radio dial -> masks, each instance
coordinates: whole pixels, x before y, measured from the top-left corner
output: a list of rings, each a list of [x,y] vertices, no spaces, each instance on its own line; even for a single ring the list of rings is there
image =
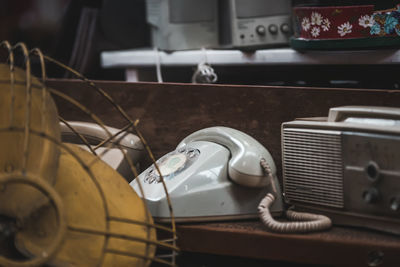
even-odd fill
[[[395,197],[390,200],[390,209],[393,211],[398,211],[396,212],[400,211],[400,197],[398,196],[399,197]]]
[[[286,23],[285,23],[281,25],[281,31],[286,34],[290,32],[290,28],[288,24]]]
[[[369,162],[365,169],[367,176],[372,182],[376,182],[380,177],[380,169],[377,163],[373,161]]]
[[[379,191],[375,188],[371,188],[369,189],[364,191],[362,196],[365,203],[366,202],[368,204],[375,204],[379,199]]]
[[[268,28],[269,32],[272,34],[277,34],[278,32],[278,26],[274,24],[271,24]]]
[[[266,28],[262,25],[258,25],[256,28],[256,33],[259,35],[264,36],[266,33]]]

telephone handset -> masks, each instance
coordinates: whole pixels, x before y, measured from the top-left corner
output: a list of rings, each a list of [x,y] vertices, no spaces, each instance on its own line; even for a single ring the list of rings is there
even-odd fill
[[[89,147],[83,141],[77,134],[81,134],[91,147],[91,149],[95,149],[95,153],[100,156],[102,160],[120,173],[129,183],[134,177],[130,169],[129,164],[125,158],[123,152],[115,145],[118,143],[120,147],[126,154],[137,168],[140,160],[144,154],[144,147],[138,136],[125,131],[121,133],[113,139],[109,141],[111,145],[108,148],[106,144],[98,146],[109,137],[106,131],[96,123],[72,121],[65,122],[60,122],[61,133],[62,141],[68,143],[73,143],[86,150],[90,151]],[[117,134],[120,130],[109,126],[105,126],[108,131],[113,135]],[[108,149],[107,153],[103,154],[107,149]]]
[[[330,225],[330,220],[325,217],[300,214],[300,220],[314,220],[314,222],[299,222],[281,223],[274,220],[272,216],[280,216],[283,212],[282,196],[276,174],[276,166],[268,150],[252,137],[235,129],[224,127],[211,127],[193,133],[180,142],[175,151],[168,153],[157,161],[159,169],[163,176],[172,204],[174,214],[177,222],[222,220],[254,218],[260,216],[262,220],[271,230],[285,232],[319,230]],[[152,165],[135,179],[131,184],[138,194],[146,199],[150,211],[155,219],[159,221],[168,221],[170,217],[166,194],[163,189],[160,176],[156,168]],[[289,212],[289,218],[297,218],[298,213]],[[144,195],[142,196],[137,179],[141,183]]]
[[[227,127],[212,127],[195,132],[184,139],[177,147],[178,149],[184,147],[188,144],[195,141],[205,141],[217,143],[225,147],[229,150],[231,155],[229,160],[228,169],[228,175],[233,181],[241,185],[251,187],[262,187],[267,186],[271,182],[260,167],[260,161],[263,157],[267,161],[271,169],[272,177],[276,179],[276,166],[268,150],[261,145],[258,141],[244,133]],[[274,184],[278,184],[277,179]]]

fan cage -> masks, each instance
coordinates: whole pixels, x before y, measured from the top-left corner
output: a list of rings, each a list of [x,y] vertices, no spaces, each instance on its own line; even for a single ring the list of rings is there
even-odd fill
[[[0,266],[31,266],[40,265],[44,263],[57,253],[66,231],[73,231],[87,234],[104,236],[105,240],[103,250],[98,266],[102,266],[104,258],[107,253],[116,254],[148,260],[168,266],[176,266],[176,257],[179,251],[176,244],[177,239],[175,221],[172,207],[164,179],[148,144],[138,128],[139,120],[134,120],[101,88],[78,72],[58,61],[43,54],[40,49],[36,48],[29,50],[23,42],[12,45],[7,41],[2,41],[0,47],[6,49],[8,55],[7,62],[10,67],[10,81],[12,91],[16,80],[14,73],[16,52],[22,51],[26,76],[26,110],[24,127],[13,127],[13,112],[10,112],[10,126],[1,128],[0,132],[24,133],[24,137],[22,166],[21,170],[13,172],[14,176],[0,173],[0,187],[12,183],[19,183],[28,184],[40,190],[46,196],[56,209],[58,214],[58,232],[52,247],[40,257],[24,261],[9,259],[0,255]],[[137,177],[138,173],[132,161],[118,143],[128,132],[133,132],[139,137],[144,146],[147,153],[161,177],[161,181],[166,193],[171,220],[170,225],[149,223],[151,216],[146,201],[142,200],[146,208],[146,222],[110,216],[104,192],[89,167],[110,151],[111,147],[117,147],[123,154],[124,158],[129,165],[131,172]],[[87,173],[99,192],[104,206],[106,226],[105,232],[67,224],[62,211],[62,202],[52,187],[38,178],[33,178],[26,172],[26,168],[29,152],[29,135],[34,135],[50,141],[71,155]],[[88,116],[104,130],[108,137],[94,147],[63,118],[59,115],[59,120],[72,130],[96,157],[92,162],[86,164],[70,149],[65,144],[42,131],[36,131],[30,127],[31,97],[33,85],[31,81],[32,77],[31,70],[31,57],[38,57],[40,65],[42,88],[36,88],[42,90],[43,97],[48,93],[54,97],[58,97],[68,102]],[[106,100],[127,123],[118,133],[111,134],[101,119],[87,107],[72,97],[58,90],[46,87],[46,62],[50,62],[61,68],[66,70],[87,84],[89,88]],[[157,246],[157,251],[154,257],[144,255],[107,248],[106,244],[110,238],[122,239],[145,243],[147,253],[151,246]],[[120,222],[147,227],[147,238],[141,238],[128,234],[119,234],[111,232],[109,228],[110,222]],[[150,240],[150,231],[153,228],[168,238],[156,241]],[[107,148],[100,154],[96,154],[96,149],[101,146]],[[139,180],[138,181],[140,193],[145,199],[145,194]],[[14,105],[14,95],[11,91],[11,101],[10,105]],[[161,255],[158,251],[164,251]]]

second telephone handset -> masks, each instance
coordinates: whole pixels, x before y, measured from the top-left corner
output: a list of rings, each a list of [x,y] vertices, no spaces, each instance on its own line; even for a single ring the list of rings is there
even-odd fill
[[[131,184],[138,194],[145,198],[152,214],[158,221],[168,221],[171,215],[168,208],[167,197],[161,182],[160,170],[168,191],[176,221],[180,222],[195,221],[208,221],[253,218],[261,215],[261,219],[271,228],[294,228],[276,221],[271,217],[280,215],[284,212],[281,191],[276,173],[276,167],[272,157],[268,150],[252,137],[235,129],[224,127],[211,127],[193,133],[180,142],[175,150],[165,155],[157,161],[158,169],[152,165],[135,179]],[[321,219],[320,218],[307,218],[302,219]],[[137,183],[141,183],[142,190]]]
[[[114,169],[118,171],[129,182],[133,179],[134,175],[131,170],[128,162],[125,157],[128,157],[138,170],[138,164],[144,153],[144,147],[139,137],[131,133],[107,126],[102,127],[96,123],[72,121],[67,122],[60,122],[61,133],[63,142],[76,144],[83,149],[88,150],[89,145],[99,155],[101,159]],[[109,139],[108,133],[105,130],[106,128],[110,135],[117,135],[106,143],[102,144],[104,141]],[[83,139],[88,143],[85,145],[82,139]]]

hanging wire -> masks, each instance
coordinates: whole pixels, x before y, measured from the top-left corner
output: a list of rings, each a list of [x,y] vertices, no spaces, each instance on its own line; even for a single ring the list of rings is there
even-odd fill
[[[192,83],[216,83],[218,79],[218,77],[211,65],[209,64],[208,60],[207,51],[205,47],[203,47],[201,51],[203,52],[204,59],[200,61],[193,75],[192,76]]]
[[[158,83],[162,83],[163,81],[161,69],[161,65],[160,54],[159,49],[157,47],[153,47],[155,48],[153,49],[155,54],[156,69],[157,81]]]

